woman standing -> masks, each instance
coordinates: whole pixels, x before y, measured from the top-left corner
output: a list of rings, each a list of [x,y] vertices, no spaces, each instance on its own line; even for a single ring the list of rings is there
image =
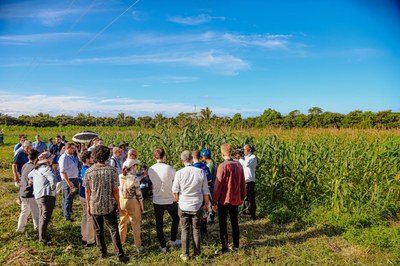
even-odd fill
[[[49,224],[55,204],[56,198],[55,199],[56,191],[56,180],[51,165],[55,156],[49,152],[46,151],[39,155],[39,160],[36,164],[35,168],[28,175],[30,184],[33,185],[33,191],[39,210],[39,242],[47,243],[49,240],[47,233],[48,224]]]
[[[141,214],[144,210],[143,205],[143,199],[140,188],[140,180],[135,177],[135,168],[137,164],[136,160],[127,160],[123,165],[122,174],[120,174],[119,179],[120,184],[119,188],[120,192],[120,204],[121,208],[120,213],[120,229],[119,229],[122,245],[125,241],[128,227],[128,221],[130,220],[132,225],[134,240],[137,251],[139,254],[142,250],[141,241],[140,230]]]

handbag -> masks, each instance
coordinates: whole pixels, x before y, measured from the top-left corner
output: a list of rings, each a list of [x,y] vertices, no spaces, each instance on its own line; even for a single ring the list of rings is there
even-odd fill
[[[24,198],[32,198],[34,196],[33,193],[33,187],[32,185],[28,185],[24,190],[22,193],[21,197]]]

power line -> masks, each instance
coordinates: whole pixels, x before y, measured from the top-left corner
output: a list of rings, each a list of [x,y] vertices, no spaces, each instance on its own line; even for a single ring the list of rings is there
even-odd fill
[[[98,38],[101,34],[105,31],[114,23],[123,15],[139,2],[141,0],[136,0],[135,2],[126,9],[119,15],[114,19],[106,26],[99,32],[89,41],[85,44],[77,51],[76,56],[85,48]]]

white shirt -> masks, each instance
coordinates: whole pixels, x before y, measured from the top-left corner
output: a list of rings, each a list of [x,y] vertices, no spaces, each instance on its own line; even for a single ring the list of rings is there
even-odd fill
[[[160,161],[159,161],[148,169],[148,174],[153,186],[153,204],[163,205],[172,204],[175,200],[172,193],[172,187],[176,171],[173,167]]]
[[[244,159],[240,159],[239,161],[243,167],[245,177],[245,181],[246,183],[251,182],[255,182],[255,177],[256,177],[255,173],[257,164],[257,159],[255,155],[251,153],[249,154],[244,156]]]
[[[197,212],[201,208],[203,204],[204,195],[210,194],[208,186],[208,181],[205,173],[202,169],[189,165],[176,172],[172,190],[175,193],[179,193],[179,208],[183,211],[193,212]]]

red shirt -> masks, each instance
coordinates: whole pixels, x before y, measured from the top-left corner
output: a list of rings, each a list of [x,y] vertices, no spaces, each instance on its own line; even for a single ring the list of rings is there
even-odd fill
[[[223,205],[240,205],[243,201],[245,197],[246,193],[245,180],[244,172],[242,166],[239,162],[231,160],[226,160],[218,166],[217,172],[217,176],[214,187],[213,198],[212,196],[213,205],[216,205],[218,202]]]

